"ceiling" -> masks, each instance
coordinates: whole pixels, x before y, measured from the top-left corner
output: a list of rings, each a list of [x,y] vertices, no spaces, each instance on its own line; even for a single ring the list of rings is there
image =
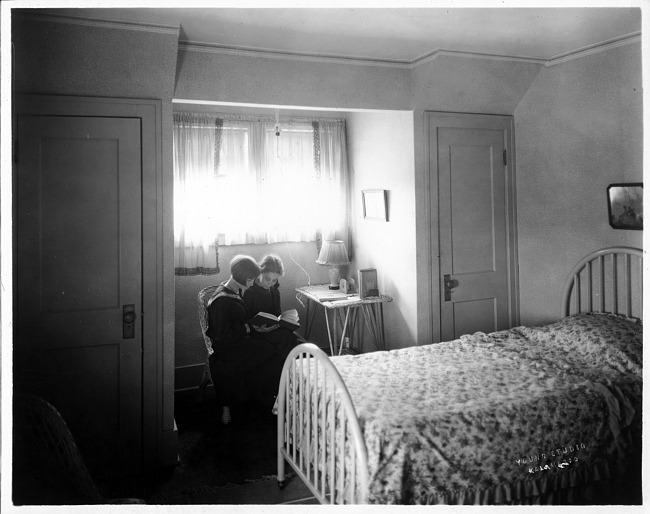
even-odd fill
[[[43,9],[46,13],[84,18],[159,25],[180,28],[179,38],[182,43],[207,45],[240,50],[287,53],[314,56],[351,58],[403,63],[411,63],[440,51],[477,53],[508,57],[550,60],[605,43],[638,36],[641,30],[641,8],[573,8],[222,8],[155,8]]]

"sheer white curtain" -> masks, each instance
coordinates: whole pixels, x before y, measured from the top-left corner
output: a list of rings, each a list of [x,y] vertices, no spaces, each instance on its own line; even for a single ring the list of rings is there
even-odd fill
[[[176,274],[190,275],[218,273],[217,217],[211,207],[215,201],[216,175],[215,158],[219,132],[219,120],[206,115],[185,113],[174,113],[173,142],[174,178],[174,214],[175,266]]]
[[[320,170],[317,177],[315,187],[319,192],[320,231],[323,239],[345,239],[349,253],[352,249],[349,241],[349,220],[350,200],[349,195],[350,187],[349,180],[347,146],[345,124],[344,120],[339,121],[321,121],[317,123],[318,133],[315,138],[321,146],[317,151],[317,166]]]
[[[290,241],[320,241],[320,237],[348,239],[348,176],[345,120],[284,119],[280,120],[237,117],[229,118],[188,113],[174,113],[175,192],[175,228],[178,260],[177,268],[209,268],[214,265],[207,262],[217,250],[215,240],[220,234],[225,244],[263,244]]]

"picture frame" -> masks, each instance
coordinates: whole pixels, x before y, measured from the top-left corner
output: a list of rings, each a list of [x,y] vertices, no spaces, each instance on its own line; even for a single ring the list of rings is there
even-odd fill
[[[377,275],[377,270],[374,268],[358,269],[358,276],[359,298],[363,299],[371,297],[380,297],[378,286]]]
[[[608,216],[610,226],[615,229],[634,230],[643,230],[643,183],[612,183],[607,188]]]
[[[383,189],[372,189],[370,190],[362,190],[363,216],[365,220],[380,221],[388,221],[387,212],[387,192]]]

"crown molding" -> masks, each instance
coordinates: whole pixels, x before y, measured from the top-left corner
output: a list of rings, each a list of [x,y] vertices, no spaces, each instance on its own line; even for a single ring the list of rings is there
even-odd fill
[[[34,21],[50,22],[94,27],[138,31],[176,35],[177,38],[180,33],[180,26],[176,27],[171,26],[111,20],[85,18],[52,14],[38,14],[22,11],[24,12],[12,12],[12,18],[23,19]]]
[[[180,50],[195,52],[202,52],[237,56],[286,60],[305,61],[317,63],[352,64],[356,65],[411,69],[431,61],[440,56],[445,55],[459,57],[526,62],[532,62],[536,64],[546,64],[546,59],[496,55],[466,52],[460,52],[445,50],[437,50],[411,61],[399,60],[390,60],[372,59],[360,57],[350,57],[300,53],[296,52],[284,52],[264,50],[241,47],[233,47],[204,43],[182,41],[178,44]]]
[[[389,68],[395,68],[412,69],[431,61],[440,56],[445,55],[478,59],[483,59],[532,62],[536,64],[545,64],[547,59],[538,59],[534,58],[484,54],[469,52],[457,52],[449,50],[437,50],[411,61],[398,60],[370,59],[366,57],[349,57],[319,54],[308,54],[296,52],[283,52],[242,47],[225,46],[208,43],[198,43],[187,41],[180,41],[178,50],[184,50],[188,52],[202,52],[227,55],[233,55],[239,57],[253,57],[265,59],[274,59],[320,63],[345,64],[355,64],[361,66],[379,66]]]
[[[200,52],[248,57],[287,60],[320,63],[347,64],[366,66],[373,66],[399,68],[409,68],[412,64],[407,61],[373,59],[360,57],[355,57],[335,56],[323,54],[311,54],[295,52],[284,52],[254,49],[243,47],[233,47],[204,43],[181,41],[178,49],[190,52]]]
[[[633,33],[549,58],[537,58],[469,52],[463,52],[441,49],[437,49],[430,53],[410,61],[400,60],[373,59],[364,57],[355,57],[262,50],[243,47],[232,47],[199,42],[179,41],[179,51],[201,52],[228,55],[319,63],[341,64],[408,69],[413,69],[443,56],[539,64],[549,67],[625,45],[641,42],[641,32]],[[12,17],[38,21],[72,24],[86,26],[169,34],[180,36],[180,26],[171,26],[111,20],[85,18],[45,13],[36,14],[26,11],[17,12],[13,10]]]
[[[535,64],[545,64],[547,60],[543,58],[534,58],[518,56],[513,56],[493,54],[488,54],[472,52],[464,52],[438,49],[411,62],[410,67],[415,68],[432,61],[441,56],[461,57],[462,58],[480,59],[504,61],[515,62],[523,62]]]
[[[584,57],[625,45],[641,42],[641,32],[637,32],[632,34],[627,35],[590,46],[574,51],[559,55],[547,60],[546,67],[549,67],[576,59]]]
[[[296,52],[283,52],[263,50],[240,47],[233,47],[203,43],[184,41],[179,42],[179,50],[249,57],[322,63],[344,64],[409,69],[413,69],[432,61],[441,56],[526,63],[541,65],[549,67],[621,46],[641,41],[641,33],[638,32],[596,44],[549,58],[488,54],[472,52],[462,52],[442,49],[438,49],[426,55],[417,58],[412,61],[388,60],[373,59],[358,57],[349,57],[300,53]]]

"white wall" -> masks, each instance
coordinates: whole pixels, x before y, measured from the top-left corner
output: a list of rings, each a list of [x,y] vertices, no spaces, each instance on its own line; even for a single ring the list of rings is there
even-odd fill
[[[395,301],[384,305],[385,330],[387,347],[391,349],[416,345],[417,323],[417,298],[415,293],[418,274],[416,269],[415,208],[415,181],[413,131],[413,114],[409,112],[361,112],[351,113],[348,118],[348,139],[353,198],[352,229],[355,259],[352,266],[353,276],[359,268],[377,268],[380,292],[392,297]],[[385,189],[388,193],[388,222],[364,220],[361,199],[361,191],[366,189]]]
[[[185,99],[293,106],[335,108],[344,110],[358,108],[407,109],[410,103],[410,73],[407,68],[320,61],[316,62],[306,59],[255,57],[245,54],[226,54],[207,51],[194,51],[181,46],[175,94],[177,99]]]
[[[466,113],[511,114],[532,82],[543,66],[537,63],[475,57],[439,56],[432,60],[420,64],[412,69],[412,109]]]
[[[438,267],[437,202],[432,200],[437,197],[437,171],[434,163],[429,162],[425,111],[511,115],[543,66],[539,64],[488,58],[440,56],[416,66],[412,71],[412,83],[413,91],[412,104],[414,112],[415,183],[417,264],[418,274],[417,287],[418,325],[417,341],[421,344],[440,341],[439,323],[440,301],[437,293],[440,289]]]
[[[12,40],[14,52],[13,88],[22,93],[71,95],[126,98],[171,99],[174,93],[174,76],[177,64],[178,46],[178,30],[164,28],[154,32],[131,30],[100,24],[89,24],[65,23],[55,18],[39,17],[36,9],[28,14],[20,15],[12,14]]]
[[[613,230],[608,223],[606,189],[609,184],[619,182],[642,182],[643,176],[641,48],[639,43],[633,43],[573,60],[544,69],[536,79],[515,111],[517,164],[517,184],[521,321],[525,324],[541,323],[559,318],[563,283],[573,265],[590,252],[605,246],[642,246],[642,231]]]

